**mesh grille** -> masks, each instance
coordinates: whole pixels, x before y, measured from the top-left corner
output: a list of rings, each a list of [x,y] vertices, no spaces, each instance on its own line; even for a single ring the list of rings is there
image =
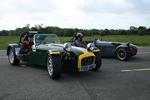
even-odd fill
[[[81,65],[84,66],[93,64],[94,58],[95,57],[85,57],[87,58],[83,58],[81,62]]]

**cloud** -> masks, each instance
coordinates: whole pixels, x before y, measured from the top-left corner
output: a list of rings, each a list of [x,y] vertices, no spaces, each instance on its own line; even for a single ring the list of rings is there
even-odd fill
[[[82,2],[83,3],[79,4],[79,7],[84,11],[82,12],[93,13],[123,13],[127,12],[134,7],[133,6],[131,3],[130,3],[124,0],[104,0],[106,1],[102,0],[82,0]]]
[[[82,12],[91,13],[113,13],[117,14],[128,13],[139,13],[146,14],[150,13],[150,5],[149,7],[150,1],[148,0],[104,0],[106,1],[102,0],[80,0],[83,1],[79,4],[78,5],[81,9],[82,10],[84,11]]]
[[[130,0],[131,1],[128,1],[134,5],[134,9],[131,9],[135,12],[141,14],[149,14],[150,12],[150,5],[149,7],[150,1],[148,0]]]
[[[148,21],[150,18],[150,5],[149,7],[150,1],[148,0],[139,0],[141,1],[135,0],[99,0],[81,0],[81,3],[78,4],[78,6],[81,10],[87,16],[91,19],[90,23],[94,24],[90,26],[92,26],[100,28],[123,28],[127,29],[128,27],[132,25],[136,26],[140,26],[141,25],[149,27]]]
[[[27,24],[31,24],[29,25],[34,26],[36,24],[42,24],[45,26],[57,26],[65,28],[69,27],[70,28],[90,28],[88,29],[95,28],[103,29],[108,28],[110,29],[115,28],[123,28],[127,29],[128,27],[132,25],[137,26],[143,25],[149,27],[150,13],[150,5],[149,7],[150,1],[148,0],[37,0],[8,0],[6,1],[1,1],[0,5],[1,7],[0,12],[1,16],[0,17],[0,30],[5,29],[14,29],[17,27],[22,27],[26,25]]]
[[[18,0],[20,1],[16,0],[8,0],[4,2],[1,2],[0,7],[1,5],[1,9],[0,12],[7,13],[26,13],[30,14],[28,13],[44,12],[48,12],[53,11],[54,8],[55,10],[55,6],[53,5],[51,1],[47,0]]]

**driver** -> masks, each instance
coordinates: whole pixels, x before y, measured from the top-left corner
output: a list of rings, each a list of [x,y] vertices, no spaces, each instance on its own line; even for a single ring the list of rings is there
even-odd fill
[[[24,41],[22,47],[24,53],[26,53],[32,49],[33,41],[33,37],[34,36],[30,35],[28,36],[27,37],[27,41]]]
[[[74,45],[78,47],[81,47],[86,48],[87,44],[84,40],[83,42],[83,34],[81,33],[77,33],[75,37]]]

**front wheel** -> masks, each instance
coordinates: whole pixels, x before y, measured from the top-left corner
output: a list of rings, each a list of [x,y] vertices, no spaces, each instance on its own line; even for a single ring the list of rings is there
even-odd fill
[[[13,65],[18,65],[20,61],[20,60],[17,59],[13,51],[13,49],[11,49],[9,50],[8,59],[10,64]]]
[[[92,68],[93,71],[98,71],[98,69],[100,69],[102,63],[101,54],[99,53],[95,53],[96,58],[95,62],[96,66],[93,70]]]
[[[49,74],[52,79],[56,79],[61,77],[62,70],[61,59],[59,55],[52,55],[54,56],[50,55],[49,55],[47,59],[47,69]]]

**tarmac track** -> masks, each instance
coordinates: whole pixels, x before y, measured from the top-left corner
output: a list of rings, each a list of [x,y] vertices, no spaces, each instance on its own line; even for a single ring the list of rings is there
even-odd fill
[[[98,72],[90,72],[92,71],[79,73],[67,72],[63,73],[62,78],[59,80],[51,80],[48,75],[46,68],[46,67],[35,66],[26,64],[22,64],[18,66],[11,66],[8,61],[5,50],[1,50],[0,53],[0,100],[150,100],[150,47],[141,47],[140,46],[139,51],[137,56],[133,57],[128,61],[124,62],[118,60],[114,58],[103,58],[102,61],[103,64],[100,71]]]

